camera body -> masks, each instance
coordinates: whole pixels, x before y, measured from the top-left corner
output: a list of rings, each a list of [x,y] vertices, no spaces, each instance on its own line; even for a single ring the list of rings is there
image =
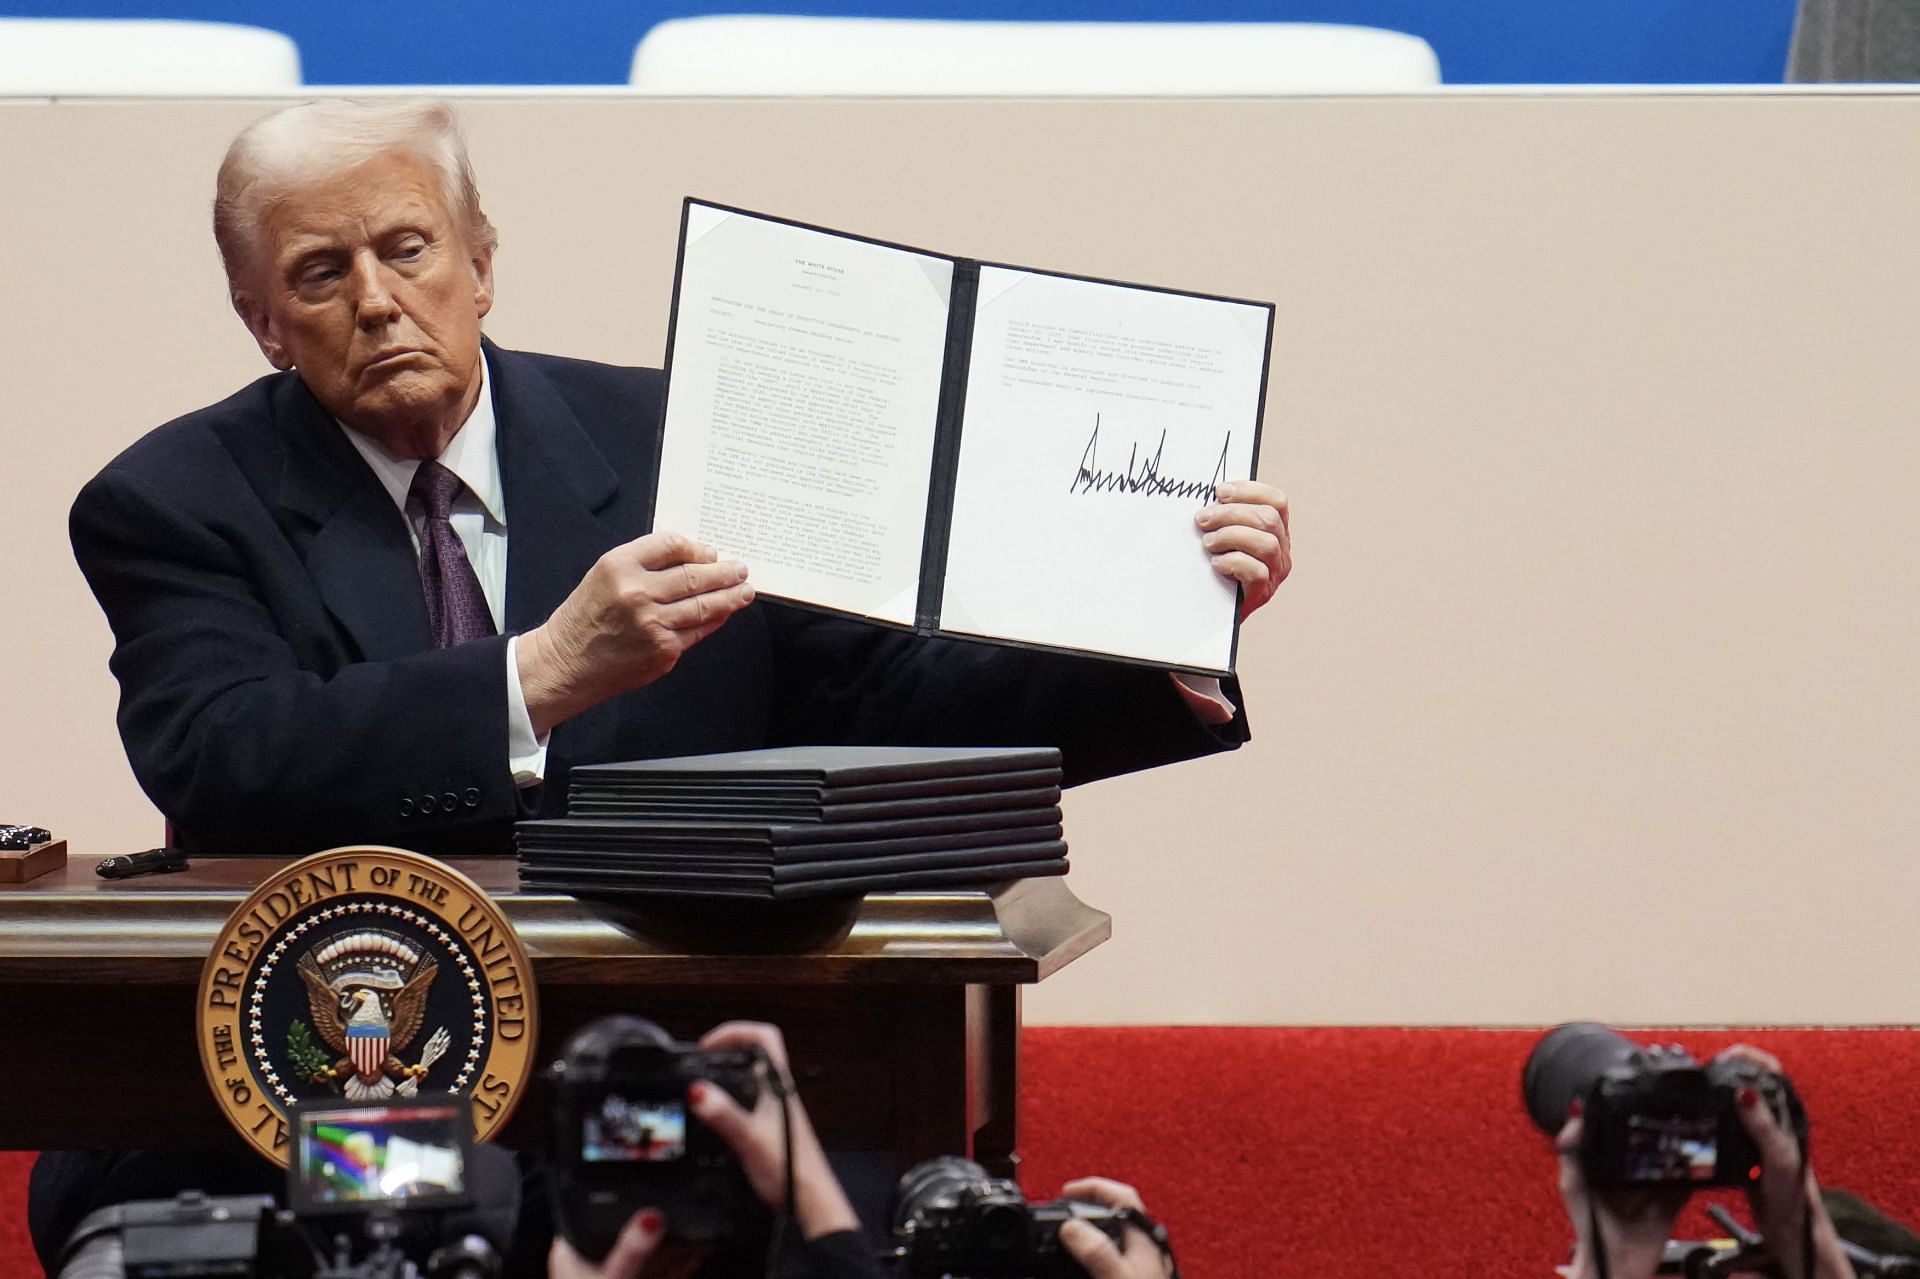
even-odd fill
[[[212,1276],[311,1279],[487,1279],[499,1273],[499,1258],[485,1238],[448,1227],[475,1209],[471,1102],[440,1095],[434,1098],[302,1103],[293,1110],[285,1209],[266,1196],[209,1196],[192,1190],[169,1200],[136,1201],[100,1209],[86,1218],[65,1246],[58,1279],[199,1279]]]
[[[751,1109],[758,1100],[764,1056],[758,1051],[710,1051],[675,1041],[652,1022],[627,1015],[599,1018],[572,1037],[546,1076],[551,1094],[552,1141],[550,1174],[555,1214],[562,1236],[587,1259],[602,1260],[633,1212],[650,1205],[663,1213],[669,1238],[707,1244],[725,1237],[750,1199],[740,1165],[728,1147],[687,1109],[687,1086],[702,1080],[722,1089],[744,1108]]]
[[[941,1157],[919,1165],[904,1175],[896,1191],[893,1224],[901,1275],[914,1279],[1082,1279],[1086,1273],[1059,1242],[1059,1227],[1069,1219],[1087,1220],[1122,1247],[1128,1214],[1105,1205],[1064,1198],[1031,1205],[1015,1182],[990,1177],[982,1166],[958,1157]]]
[[[1669,1048],[1646,1049],[1633,1063],[1608,1069],[1592,1088],[1584,1112],[1589,1135],[1583,1146],[1584,1165],[1590,1184],[1609,1186],[1681,1183],[1700,1187],[1748,1185],[1760,1176],[1760,1152],[1740,1120],[1735,1098],[1743,1087],[1755,1088],[1780,1122],[1795,1131],[1804,1152],[1804,1114],[1788,1080],[1747,1060],[1723,1060],[1701,1064],[1684,1052]]]
[[[1806,1113],[1789,1079],[1746,1059],[1719,1059],[1703,1064],[1677,1047],[1641,1046],[1602,1025],[1575,1023],[1551,1030],[1530,1056],[1522,1081],[1528,1107],[1537,1124],[1551,1135],[1563,1125],[1572,1099],[1583,1101],[1582,1167],[1590,1184],[1599,1187],[1654,1186],[1721,1187],[1749,1185],[1760,1177],[1760,1152],[1740,1120],[1736,1097],[1751,1086],[1783,1128],[1792,1133],[1804,1157],[1807,1135]]]
[[[198,1279],[202,1276],[254,1274],[265,1243],[280,1229],[273,1200],[267,1196],[211,1196],[188,1191],[171,1200],[138,1201],[104,1207],[88,1214],[65,1245],[58,1279],[174,1279]]]

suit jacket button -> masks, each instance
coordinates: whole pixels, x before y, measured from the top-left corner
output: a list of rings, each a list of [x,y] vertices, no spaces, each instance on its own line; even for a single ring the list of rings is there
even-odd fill
[[[450,813],[454,812],[458,805],[458,797],[452,792],[445,792],[440,798],[440,805],[443,812]]]
[[[464,803],[469,808],[477,808],[481,797],[478,788],[469,787],[464,793]]]
[[[413,816],[415,811],[415,807],[411,798],[403,797],[400,802],[399,809],[400,816],[404,819]]]
[[[431,814],[435,812],[437,802],[434,795],[430,793],[421,796],[418,802],[418,809],[423,814]]]

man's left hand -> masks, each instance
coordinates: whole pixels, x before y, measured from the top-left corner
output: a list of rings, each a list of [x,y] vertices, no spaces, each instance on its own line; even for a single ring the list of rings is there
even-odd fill
[[[1201,509],[1195,517],[1215,572],[1239,584],[1243,593],[1240,614],[1242,621],[1266,603],[1292,570],[1288,504],[1285,494],[1273,486],[1253,481],[1225,482],[1216,487],[1216,503]]]

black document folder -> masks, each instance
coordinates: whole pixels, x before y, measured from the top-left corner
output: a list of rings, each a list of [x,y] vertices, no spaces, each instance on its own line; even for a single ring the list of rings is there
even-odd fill
[[[816,781],[774,779],[737,781],[688,776],[673,781],[602,778],[590,766],[575,770],[569,793],[571,799],[661,801],[716,803],[751,802],[822,804],[875,803],[933,797],[957,797],[981,793],[1056,788],[1062,784],[1061,770],[1056,767],[865,784],[830,784]]]
[[[636,894],[759,898],[856,894],[912,885],[980,885],[1018,877],[1064,873],[1066,852],[1059,805],[1059,752],[1048,748],[796,747],[581,767],[571,777],[568,817],[519,823],[515,831],[523,885],[591,896]]]
[[[565,873],[522,869],[521,880],[523,890],[563,892],[580,897],[731,898],[774,902],[831,896],[857,896],[872,892],[914,891],[941,888],[982,888],[1011,879],[1065,875],[1069,868],[1064,856],[1037,860],[1003,860],[956,866],[924,866],[920,868],[877,871],[869,868],[853,869],[844,874],[812,879],[776,880],[765,874],[697,875],[634,873],[589,880]]]
[[[1005,866],[1064,858],[1068,848],[1058,838],[1001,844],[985,842],[947,849],[902,851],[883,856],[834,857],[773,864],[731,861],[698,861],[680,857],[567,857],[545,860],[522,873],[546,879],[570,879],[582,883],[615,884],[634,877],[697,879],[712,876],[731,876],[779,883],[838,878],[856,874],[886,874],[910,871]]]
[[[590,791],[572,790],[567,806],[571,818],[618,818],[662,820],[758,821],[850,825],[971,814],[994,814],[1037,810],[1056,811],[1062,792],[1055,786],[1010,792],[983,792],[946,796],[937,795],[864,803],[815,802],[792,800],[710,798],[703,793],[696,799],[655,799],[612,796],[601,798]]]
[[[1045,769],[1059,772],[1061,754],[1056,747],[1018,747],[799,746],[580,766],[571,772],[572,786],[640,783],[674,787],[782,783],[800,783],[838,792],[845,787],[917,782],[937,787],[952,779],[956,788],[932,790],[936,795],[980,788],[990,776]],[[997,783],[988,789],[1008,789]]]
[[[652,527],[679,529],[745,561],[761,594],[923,633],[1074,652],[1205,674],[1231,674],[1239,629],[1235,589],[1211,571],[1192,518],[1222,484],[1255,477],[1275,309],[1270,303],[1008,265],[933,252],[690,198],[684,204],[667,346],[667,395],[652,502]]]
[[[524,865],[589,864],[609,868],[646,863],[661,867],[676,861],[740,865],[793,865],[819,861],[973,848],[985,845],[1019,845],[1060,840],[1063,828],[1056,822],[1046,825],[1021,826],[1012,824],[977,830],[876,839],[843,839],[783,845],[747,840],[683,838],[640,842],[614,835],[586,836],[561,833],[551,838],[522,839],[520,846]]]
[[[951,814],[922,818],[849,824],[734,821],[642,820],[567,818],[522,822],[516,829],[516,842],[523,854],[561,847],[597,846],[622,849],[724,847],[774,850],[815,845],[835,845],[855,849],[873,843],[907,841],[1006,829],[1057,826],[1062,818],[1057,805],[1018,811]]]

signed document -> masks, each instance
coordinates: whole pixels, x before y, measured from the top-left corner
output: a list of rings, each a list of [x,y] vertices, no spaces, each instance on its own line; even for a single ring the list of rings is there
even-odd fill
[[[1237,636],[1237,589],[1212,571],[1193,519],[1219,482],[1253,477],[1272,329],[1272,305],[946,257],[690,199],[685,206],[667,363],[669,378],[652,527],[679,529],[745,561],[759,593],[920,631],[1100,654],[1177,670],[1231,673]]]

